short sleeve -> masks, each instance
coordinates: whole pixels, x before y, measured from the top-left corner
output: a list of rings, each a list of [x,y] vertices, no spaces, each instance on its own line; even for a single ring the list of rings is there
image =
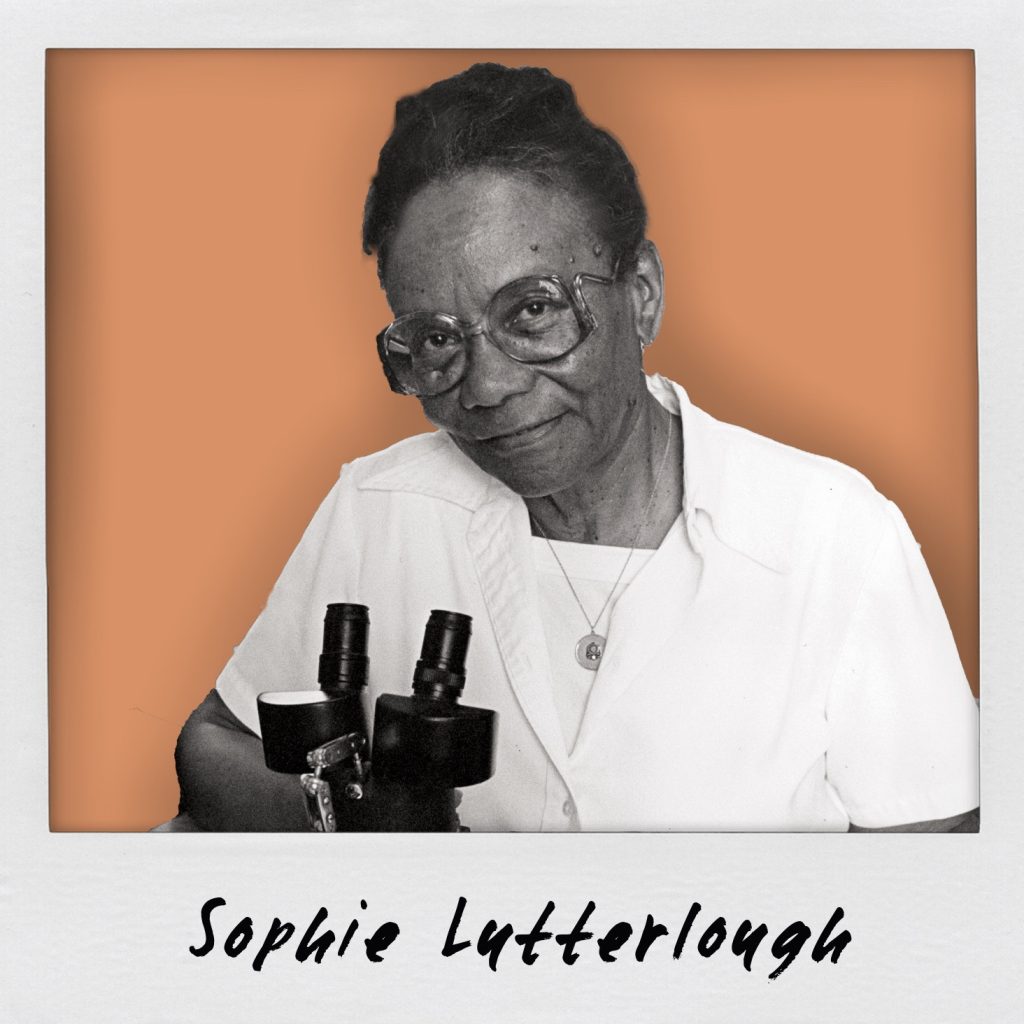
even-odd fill
[[[918,546],[897,506],[887,501],[884,525],[854,610],[830,688],[826,710],[830,733],[825,769],[852,822],[864,828],[879,828],[953,816],[978,807],[978,713],[940,600]]]
[[[350,578],[353,560],[347,557],[346,537],[352,532],[342,527],[352,518],[345,514],[348,487],[347,466],[315,514],[275,584],[264,607],[216,681],[216,689],[232,713],[251,730],[260,734],[256,702],[257,695],[265,691],[316,689],[318,656],[321,646],[324,611],[328,602],[348,600],[346,578]]]

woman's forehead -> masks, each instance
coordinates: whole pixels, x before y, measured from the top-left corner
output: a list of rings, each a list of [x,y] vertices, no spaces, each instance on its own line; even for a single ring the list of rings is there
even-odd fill
[[[561,189],[547,187],[524,176],[483,170],[465,174],[454,180],[431,183],[415,195],[406,206],[389,246],[385,287],[396,314],[422,308],[437,308],[466,315],[468,309],[455,309],[453,302],[466,307],[485,304],[492,293],[512,279],[532,274],[555,273],[570,276],[578,270],[599,271],[604,265],[594,257],[601,247],[586,204]]]

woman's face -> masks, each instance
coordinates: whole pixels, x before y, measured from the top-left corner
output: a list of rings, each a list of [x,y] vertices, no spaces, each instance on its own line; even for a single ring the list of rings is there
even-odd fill
[[[446,431],[474,463],[524,497],[547,496],[593,477],[609,464],[628,435],[645,389],[637,330],[641,306],[648,291],[639,274],[626,273],[613,285],[583,282],[583,293],[598,325],[585,342],[565,357],[542,364],[523,364],[508,358],[481,333],[471,338],[465,375],[450,391],[420,399],[427,418]],[[548,188],[524,176],[482,169],[426,186],[407,203],[391,242],[384,284],[394,316],[424,310],[451,314],[466,322],[479,323],[494,293],[509,282],[527,276],[558,274],[568,285],[579,271],[611,277],[611,257],[594,228],[586,204],[556,188]]]

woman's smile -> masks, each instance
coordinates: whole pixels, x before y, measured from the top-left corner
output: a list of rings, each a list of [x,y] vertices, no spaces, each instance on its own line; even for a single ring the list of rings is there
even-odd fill
[[[542,442],[555,430],[565,414],[563,413],[550,418],[543,419],[526,426],[506,432],[497,433],[493,435],[479,439],[476,443],[483,444],[497,451],[517,451],[525,447],[529,447]]]

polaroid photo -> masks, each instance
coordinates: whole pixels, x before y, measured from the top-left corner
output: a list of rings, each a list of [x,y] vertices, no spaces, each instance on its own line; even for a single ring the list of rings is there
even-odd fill
[[[303,29],[277,11],[243,27],[212,13],[184,33],[165,12],[124,23],[111,3],[102,16],[54,30],[30,15],[12,57],[11,334],[9,495],[10,718],[5,725],[12,841],[6,884],[11,960],[44,976],[5,995],[13,1018],[267,1019],[338,1005],[382,1020],[488,1014],[503,1019],[598,1020],[628,1010],[668,1021],[684,1006],[706,1019],[790,1019],[1004,1015],[1024,1001],[1001,977],[1015,893],[995,892],[988,876],[1019,850],[1006,741],[1015,713],[1010,569],[1017,562],[1012,510],[1014,183],[1021,139],[1012,119],[1020,20],[992,4],[967,20],[928,5],[826,25],[799,3],[784,17],[717,15],[697,31],[662,9],[642,31],[607,13],[598,32],[560,11],[556,39],[487,28],[389,37],[383,15]],[[840,836],[849,824],[882,829],[901,823],[885,796],[915,790],[903,760],[880,782],[879,725],[911,719],[930,744],[931,776],[960,786],[964,729],[893,704],[847,735],[851,797],[800,778],[782,796],[769,780],[794,774],[783,742],[752,762],[743,750],[792,690],[758,653],[766,686],[710,700],[722,616],[690,605],[699,642],[663,643],[675,580],[689,596],[734,584],[735,637],[828,635],[826,605],[794,607],[776,580],[805,568],[810,525],[750,511],[765,481],[811,464],[823,491],[867,478],[830,513],[867,530],[856,504],[874,484],[903,557],[924,558],[930,611],[950,629],[917,642],[905,671],[931,681],[955,661],[971,715],[980,696],[983,821],[973,834]],[[312,835],[320,793],[344,822],[352,784],[313,787],[306,832],[250,831],[260,796],[228,754],[215,767],[221,830],[182,832],[174,749],[182,726],[214,685],[241,726],[258,733],[257,692],[315,690],[325,603],[368,603],[371,671],[404,696],[374,733],[444,727],[434,706],[497,709],[497,742],[451,710],[472,741],[451,757],[437,807],[452,835],[408,831],[425,804],[418,788],[410,818],[342,836]],[[571,87],[585,115],[614,135],[636,170],[654,249],[616,248],[629,229],[571,195],[580,175],[484,160],[399,223],[408,165],[393,174],[394,207],[378,159],[400,99],[480,63],[546,68]],[[587,521],[537,502],[535,478],[568,473],[583,460],[610,488]],[[473,612],[468,657],[424,665],[426,615],[434,608]],[[655,376],[640,396],[614,392],[621,366],[589,359],[603,322],[637,329],[627,363]],[[636,683],[673,672],[703,684],[686,709]],[[966,784],[945,802],[908,802],[907,822],[959,818]],[[722,435],[793,454],[729,477],[719,465],[753,455]],[[632,397],[644,407],[615,461],[598,456]],[[561,656],[582,681],[568,698],[535,686]],[[442,158],[455,163],[486,131],[453,130]],[[725,478],[733,504],[686,504]],[[762,650],[795,666],[811,655],[761,638]],[[854,560],[854,532],[827,557],[831,572]],[[380,188],[376,229],[363,204],[375,172]],[[279,781],[303,813],[295,765]],[[852,681],[877,655],[839,660]],[[57,962],[46,951],[58,926],[68,951]],[[620,630],[596,615],[606,590]],[[751,765],[745,784],[725,782],[739,760]],[[715,468],[686,478],[688,453]],[[897,615],[864,631],[906,631]],[[294,620],[295,638],[279,646],[274,630]],[[581,539],[608,555],[595,571]],[[338,697],[306,705],[307,721]],[[463,234],[443,239],[444,216]]]

